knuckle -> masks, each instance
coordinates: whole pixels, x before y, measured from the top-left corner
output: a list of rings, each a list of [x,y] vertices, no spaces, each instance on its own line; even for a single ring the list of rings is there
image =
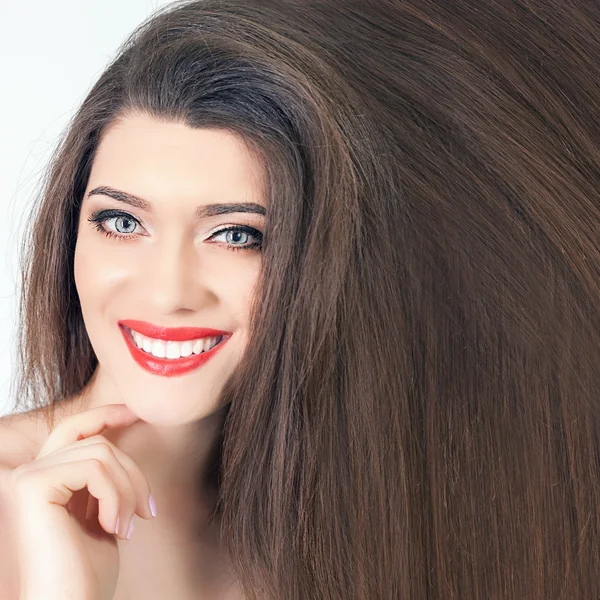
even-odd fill
[[[106,470],[104,465],[102,461],[97,458],[93,457],[88,460],[90,470],[94,471],[94,472],[103,477],[106,475]]]
[[[133,458],[117,448],[115,453],[123,467],[130,477],[135,485],[143,484],[149,488],[148,480]]]
[[[105,441],[98,443],[94,445],[97,453],[101,460],[105,461],[105,462],[114,460],[115,456],[114,452],[109,444]]]
[[[96,443],[103,442],[108,443],[108,440],[103,436],[99,434],[97,434],[84,439],[89,443],[91,442]]]

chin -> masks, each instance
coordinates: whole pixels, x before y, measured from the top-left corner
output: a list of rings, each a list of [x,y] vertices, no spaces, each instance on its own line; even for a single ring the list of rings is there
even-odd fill
[[[167,395],[155,398],[145,396],[123,393],[123,400],[130,410],[146,423],[159,426],[174,426],[190,424],[208,417],[222,409],[222,406],[217,406],[206,398],[199,398],[194,404],[189,394],[181,396],[171,393]]]

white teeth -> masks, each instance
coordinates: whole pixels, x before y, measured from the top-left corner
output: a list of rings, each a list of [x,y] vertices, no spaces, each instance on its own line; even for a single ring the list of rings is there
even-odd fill
[[[170,358],[175,359],[180,358],[181,355],[180,350],[181,344],[175,343],[167,342],[166,347],[166,358]]]
[[[153,342],[152,341],[151,354],[156,357],[161,358],[165,358],[165,344],[162,340],[158,340]]]
[[[166,341],[152,339],[130,329],[137,346],[144,351],[158,358],[162,358],[177,359],[181,357],[186,357],[192,354],[199,354],[208,350],[215,346],[217,342],[221,340],[221,336],[191,340],[183,342]]]
[[[181,344],[181,356],[185,357],[190,356],[193,352],[193,345],[191,341],[186,341]]]

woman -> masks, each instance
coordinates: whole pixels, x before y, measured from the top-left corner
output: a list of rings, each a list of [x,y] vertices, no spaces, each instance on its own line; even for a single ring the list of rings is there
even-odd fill
[[[15,529],[2,552],[18,547],[19,597],[135,598],[362,599],[522,599],[595,598],[600,596],[600,508],[599,299],[600,256],[596,239],[600,217],[597,101],[600,94],[600,5],[555,1],[361,1],[208,0],[173,4],[136,30],[85,99],[57,153],[34,222],[24,281],[19,410],[4,422],[4,487]],[[155,329],[210,327],[219,331],[211,359],[159,358],[162,351],[184,352],[183,346],[153,344],[207,333]],[[250,203],[253,213],[224,213],[228,204]],[[136,514],[134,533],[114,528]]]

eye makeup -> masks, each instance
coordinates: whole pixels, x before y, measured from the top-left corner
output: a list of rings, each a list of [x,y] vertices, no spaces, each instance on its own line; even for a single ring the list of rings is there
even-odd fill
[[[128,213],[118,210],[111,209],[107,210],[100,210],[93,213],[87,220],[93,223],[95,228],[107,237],[115,239],[119,241],[130,241],[137,238],[139,234],[129,233],[120,233],[111,229],[106,228],[105,223],[110,220],[125,220],[137,225],[142,225],[137,219]],[[227,242],[223,244],[226,249],[234,251],[260,251],[262,246],[263,233],[258,230],[247,225],[234,225],[226,227],[221,227],[212,233],[208,239],[211,239],[222,234],[232,232],[235,234],[242,234],[254,238],[255,241],[246,245],[234,244]]]

